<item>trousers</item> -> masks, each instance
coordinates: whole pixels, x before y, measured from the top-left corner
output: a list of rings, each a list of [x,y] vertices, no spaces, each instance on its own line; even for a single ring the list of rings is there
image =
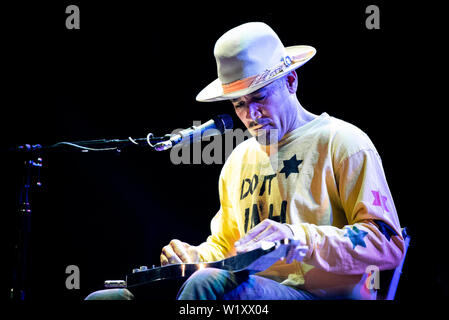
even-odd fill
[[[177,299],[180,300],[315,300],[319,298],[306,291],[293,288],[267,278],[255,275],[250,275],[246,272],[236,273],[230,272],[226,270],[211,268],[206,268],[196,272],[184,283],[179,292]]]
[[[181,300],[315,300],[319,298],[306,291],[293,288],[264,277],[249,274],[245,272],[235,273],[220,269],[210,268],[206,268],[198,271],[191,275],[180,288],[176,299]],[[127,288],[121,289],[109,289],[96,291],[87,296],[85,300],[134,300],[134,295]]]

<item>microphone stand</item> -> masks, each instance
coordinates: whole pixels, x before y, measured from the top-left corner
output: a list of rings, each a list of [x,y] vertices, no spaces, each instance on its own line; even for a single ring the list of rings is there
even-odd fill
[[[125,148],[140,146],[145,146],[154,149],[155,144],[168,140],[173,135],[166,135],[162,137],[154,137],[151,132],[146,138],[110,139],[103,139],[69,142],[59,142],[55,144],[46,146],[38,144],[31,145],[27,144],[6,150],[9,152],[25,154],[23,178],[19,196],[19,208],[14,220],[16,224],[16,232],[13,247],[14,255],[11,278],[12,276],[12,281],[10,285],[10,300],[29,300],[30,292],[30,257],[29,253],[31,229],[31,215],[32,211],[31,202],[31,191],[42,186],[40,175],[40,170],[43,165],[43,160],[42,155],[44,151],[60,151],[75,150],[83,152],[113,151],[120,152]]]

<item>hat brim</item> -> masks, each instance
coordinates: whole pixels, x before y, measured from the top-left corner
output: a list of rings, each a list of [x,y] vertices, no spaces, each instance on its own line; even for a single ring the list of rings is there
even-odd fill
[[[286,68],[281,72],[265,81],[258,83],[257,85],[230,93],[225,94],[220,79],[218,78],[212,82],[207,86],[196,96],[196,100],[200,102],[211,102],[234,99],[251,93],[259,89],[284,76],[290,72],[302,66],[316,54],[316,49],[310,46],[302,45],[292,46],[285,48],[287,55],[294,56],[306,54],[306,58],[299,61],[296,61]]]

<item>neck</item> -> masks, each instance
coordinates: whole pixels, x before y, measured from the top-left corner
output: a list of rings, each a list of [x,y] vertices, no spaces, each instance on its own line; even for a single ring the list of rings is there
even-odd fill
[[[287,132],[290,132],[305,125],[316,118],[318,116],[303,108],[299,101],[295,99],[293,107],[296,112],[295,112],[293,117],[291,117],[292,121]]]

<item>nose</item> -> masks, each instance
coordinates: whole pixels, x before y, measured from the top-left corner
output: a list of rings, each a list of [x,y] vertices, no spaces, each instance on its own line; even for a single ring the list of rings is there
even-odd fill
[[[259,105],[255,103],[249,103],[248,106],[248,112],[247,117],[253,121],[254,121],[262,116],[262,114]]]

